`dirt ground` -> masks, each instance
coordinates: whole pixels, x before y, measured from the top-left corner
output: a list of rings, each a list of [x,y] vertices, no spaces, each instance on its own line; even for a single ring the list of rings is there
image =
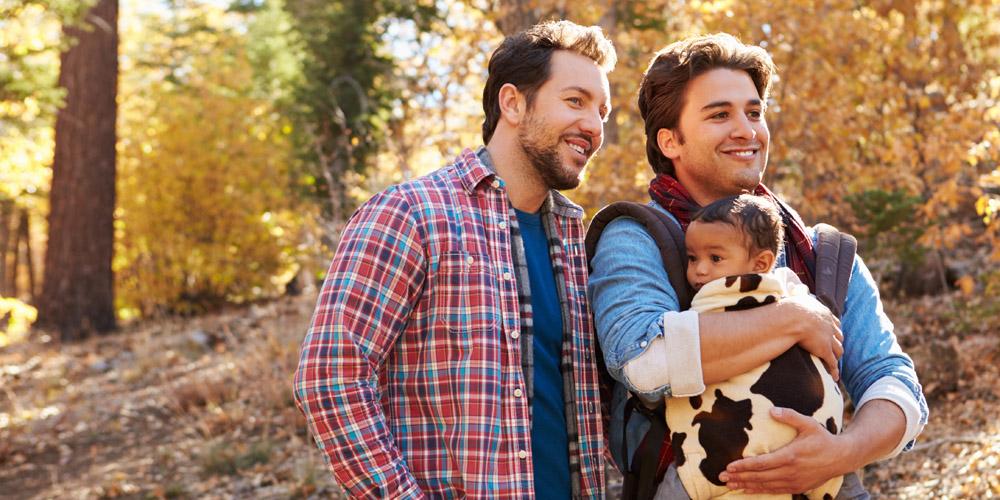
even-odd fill
[[[305,295],[189,319],[171,319],[127,325],[118,333],[67,346],[43,337],[0,349],[0,498],[15,500],[75,499],[285,499],[342,498],[292,401],[290,382],[315,298]],[[932,405],[931,419],[914,450],[887,462],[874,464],[863,470],[863,479],[874,498],[925,499],[1000,499],[1000,367],[1000,338],[989,320],[979,321],[976,315],[954,305],[956,295],[886,305],[893,313],[901,343],[914,357]],[[616,498],[618,474],[611,474],[609,497]]]

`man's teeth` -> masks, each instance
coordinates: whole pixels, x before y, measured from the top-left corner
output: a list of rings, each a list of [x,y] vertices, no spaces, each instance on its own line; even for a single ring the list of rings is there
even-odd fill
[[[755,151],[735,151],[730,154],[737,156],[745,157],[749,157],[753,156],[754,152]]]
[[[578,152],[581,154],[586,154],[584,148],[578,145],[573,144],[569,144],[569,147]]]

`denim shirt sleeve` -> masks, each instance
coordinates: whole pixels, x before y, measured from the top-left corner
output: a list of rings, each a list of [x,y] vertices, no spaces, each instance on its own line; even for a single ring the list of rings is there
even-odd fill
[[[589,278],[588,293],[595,316],[595,327],[609,373],[631,391],[639,392],[626,378],[623,367],[630,361],[644,352],[650,341],[662,334],[663,327],[661,321],[664,312],[679,310],[678,299],[670,284],[655,242],[642,223],[633,218],[622,216],[605,226],[591,263],[592,272]],[[670,386],[665,386],[657,390],[641,393],[652,401],[670,396]]]
[[[928,417],[928,406],[911,359],[898,344],[893,325],[884,311],[876,283],[860,256],[856,255],[841,323],[844,334],[844,353],[840,362],[842,380],[853,402],[859,402],[869,388],[878,380],[886,376],[896,378],[909,389],[920,410],[920,425],[926,424]],[[913,447],[912,440],[903,449],[908,450]]]

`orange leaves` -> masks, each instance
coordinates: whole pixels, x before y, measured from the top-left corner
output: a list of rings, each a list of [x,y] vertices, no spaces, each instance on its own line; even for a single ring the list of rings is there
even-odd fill
[[[965,296],[970,296],[974,293],[975,281],[973,277],[968,275],[966,275],[955,282],[956,286],[960,289]]]

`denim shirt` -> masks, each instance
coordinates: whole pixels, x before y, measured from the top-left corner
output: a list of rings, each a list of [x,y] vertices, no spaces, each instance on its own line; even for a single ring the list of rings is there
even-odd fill
[[[677,295],[670,284],[656,244],[641,222],[629,217],[620,217],[605,227],[593,258],[588,293],[595,316],[595,326],[609,372],[621,385],[616,389],[612,406],[611,452],[616,462],[622,466],[621,448],[623,409],[627,390],[638,392],[624,374],[624,365],[644,352],[650,341],[663,333],[663,312],[679,310]],[[871,385],[883,377],[890,376],[898,380],[910,391],[920,410],[920,427],[927,422],[928,408],[911,359],[902,351],[893,332],[893,326],[883,309],[877,286],[860,256],[856,256],[841,322],[844,353],[840,361],[841,379],[852,401],[859,403]],[[629,423],[628,438],[630,451],[646,432],[640,418]],[[641,393],[644,398],[652,401],[672,396],[670,385]],[[783,254],[776,263],[778,267],[786,266]],[[656,202],[648,204],[666,213]],[[903,449],[911,449],[914,443],[910,440]],[[815,243],[815,232],[808,228]]]

